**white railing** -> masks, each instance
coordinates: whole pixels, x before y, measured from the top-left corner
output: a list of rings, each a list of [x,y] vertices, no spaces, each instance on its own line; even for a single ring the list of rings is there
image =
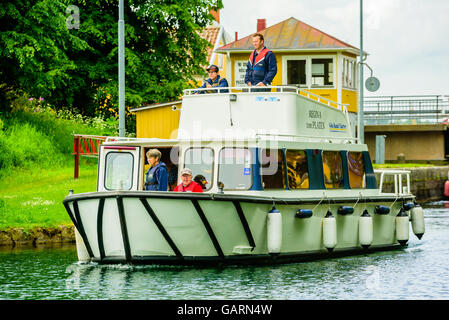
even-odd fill
[[[281,92],[282,93],[287,92],[292,93],[292,92],[307,98],[314,101],[321,103],[328,106],[336,108],[341,111],[346,115],[348,114],[347,108],[350,104],[343,104],[323,97],[295,86],[265,86],[261,87],[257,86],[251,87],[246,86],[244,87],[215,87],[211,88],[191,89],[187,89],[183,90],[184,95],[188,96],[198,94],[201,92],[214,91],[213,93],[218,94],[248,93],[259,93],[263,92],[268,93],[277,93]],[[264,89],[270,89],[270,91],[260,91]],[[271,89],[275,89],[275,91],[271,91]]]
[[[384,193],[383,190],[383,185],[385,180],[385,176],[391,175],[394,176],[394,194],[398,195],[407,195],[411,194],[410,183],[410,171],[406,170],[387,170],[377,169],[373,171],[376,173],[380,173],[379,189],[379,193]],[[406,177],[406,186],[403,186],[402,183],[403,179],[403,175],[407,176]]]

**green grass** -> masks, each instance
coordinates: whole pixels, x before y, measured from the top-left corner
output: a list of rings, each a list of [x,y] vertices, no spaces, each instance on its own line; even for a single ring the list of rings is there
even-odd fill
[[[390,168],[403,168],[422,167],[430,167],[434,166],[433,164],[415,163],[406,163],[398,164],[392,163],[389,163],[385,164],[373,164],[373,168],[375,169]]]
[[[37,227],[54,227],[71,224],[71,221],[62,203],[62,201],[68,193],[69,189],[73,189],[75,193],[91,192],[96,190],[97,166],[95,159],[81,159],[79,171],[79,179],[73,179],[74,170],[73,164],[51,169],[44,169],[40,168],[32,169],[16,169],[7,176],[0,180],[0,230],[5,230],[14,227],[21,227],[27,230]]]

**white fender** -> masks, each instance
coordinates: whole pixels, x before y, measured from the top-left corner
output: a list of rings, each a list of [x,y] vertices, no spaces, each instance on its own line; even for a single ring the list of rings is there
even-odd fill
[[[423,208],[418,204],[416,204],[414,208],[411,209],[411,220],[413,233],[419,238],[420,240],[425,232],[425,228],[424,217]]]
[[[83,240],[81,236],[76,227],[74,229],[75,233],[76,247],[77,251],[78,261],[82,262],[86,262],[90,261],[90,257],[87,250]]]
[[[280,253],[281,249],[282,241],[282,217],[280,211],[273,206],[272,210],[269,211],[267,215],[267,242],[268,252],[271,254],[276,254]]]
[[[409,218],[408,216],[402,208],[399,213],[395,218],[396,222],[396,238],[401,245],[405,245],[407,242],[409,238]]]
[[[335,218],[329,210],[326,215],[323,219],[322,221],[323,229],[323,242],[324,246],[328,249],[329,252],[332,252],[335,247],[337,243],[337,233],[336,220]]]
[[[359,239],[360,245],[364,248],[368,248],[371,244],[373,240],[373,220],[366,209],[362,214],[359,219]]]

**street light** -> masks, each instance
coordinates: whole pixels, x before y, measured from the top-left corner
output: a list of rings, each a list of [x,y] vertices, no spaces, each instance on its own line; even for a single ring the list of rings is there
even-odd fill
[[[119,72],[118,76],[119,80],[119,134],[120,138],[125,136],[125,58],[124,54],[125,52],[124,13],[124,0],[119,0],[119,10],[118,33],[118,65]]]

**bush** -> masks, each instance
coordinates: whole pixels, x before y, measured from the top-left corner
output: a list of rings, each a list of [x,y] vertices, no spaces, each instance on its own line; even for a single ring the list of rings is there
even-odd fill
[[[37,167],[46,168],[67,163],[71,164],[74,138],[73,134],[118,136],[118,121],[114,118],[105,120],[101,117],[89,118],[73,113],[69,110],[56,111],[41,98],[37,99],[22,96],[14,101],[13,107],[14,112],[0,115],[0,176],[6,174],[8,170],[14,167],[31,168]]]

